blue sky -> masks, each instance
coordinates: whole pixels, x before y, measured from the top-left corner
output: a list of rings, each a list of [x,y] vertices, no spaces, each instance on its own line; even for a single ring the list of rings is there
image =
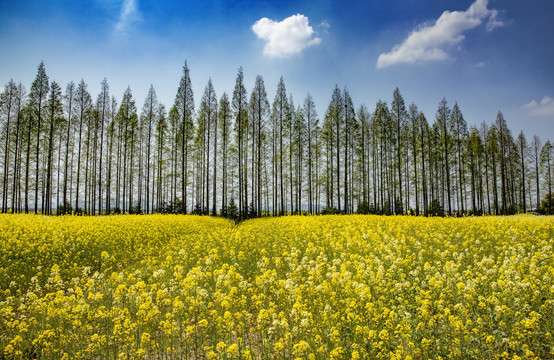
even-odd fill
[[[548,138],[554,140],[554,24],[554,3],[550,0],[461,0],[423,1],[403,0],[242,1],[114,0],[68,1],[0,0],[0,83],[5,84],[12,78],[30,88],[38,65],[43,59],[49,77],[65,86],[70,81],[84,79],[95,99],[102,78],[107,77],[111,92],[119,101],[126,87],[130,85],[140,110],[150,84],[154,85],[159,99],[168,108],[172,105],[185,58],[189,65],[197,103],[210,76],[219,95],[232,92],[238,67],[243,66],[248,91],[253,86],[256,75],[262,75],[271,101],[281,75],[298,105],[309,91],[314,98],[321,119],[330,99],[335,84],[348,88],[356,105],[366,104],[371,111],[379,99],[390,102],[394,88],[398,86],[407,104],[414,102],[432,123],[439,102],[444,96],[451,106],[457,101],[468,124],[492,123],[500,109],[516,136],[522,128],[529,139],[536,134],[544,141]]]

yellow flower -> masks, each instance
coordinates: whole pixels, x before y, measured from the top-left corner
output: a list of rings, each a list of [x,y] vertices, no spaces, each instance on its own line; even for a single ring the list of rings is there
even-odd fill
[[[238,355],[239,351],[239,349],[238,344],[234,343],[227,348],[227,352],[232,355]]]

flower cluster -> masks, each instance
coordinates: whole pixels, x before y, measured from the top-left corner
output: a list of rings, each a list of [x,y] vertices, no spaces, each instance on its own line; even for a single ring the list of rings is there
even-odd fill
[[[83,359],[197,359],[323,359],[472,359],[538,359],[554,357],[554,220],[550,217],[492,217],[453,219],[398,216],[344,216],[290,217],[249,220],[237,226],[221,218],[173,215],[92,217],[16,215],[0,215],[0,358]]]

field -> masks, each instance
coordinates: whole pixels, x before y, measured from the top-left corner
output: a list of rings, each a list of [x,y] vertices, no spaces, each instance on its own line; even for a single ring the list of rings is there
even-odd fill
[[[86,217],[48,217],[29,215],[0,215],[0,358],[81,359],[328,359],[554,359],[554,219],[550,217],[490,217],[461,219],[363,216],[290,217],[250,220],[237,226],[221,218],[169,215]]]

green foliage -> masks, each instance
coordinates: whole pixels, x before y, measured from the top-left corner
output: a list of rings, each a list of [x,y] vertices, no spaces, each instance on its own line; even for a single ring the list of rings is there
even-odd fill
[[[66,203],[58,207],[56,213],[58,215],[71,214],[73,211],[73,209],[70,203],[68,202],[66,202]]]
[[[540,209],[541,213],[550,215],[554,214],[554,193],[548,193],[544,198],[541,203],[541,207]]]
[[[320,215],[331,215],[342,214],[342,212],[336,208],[332,207],[330,207],[323,209],[320,213]]]
[[[433,199],[429,205],[428,210],[428,212],[430,216],[438,216],[442,217],[445,216],[444,208],[443,207],[438,199]]]

